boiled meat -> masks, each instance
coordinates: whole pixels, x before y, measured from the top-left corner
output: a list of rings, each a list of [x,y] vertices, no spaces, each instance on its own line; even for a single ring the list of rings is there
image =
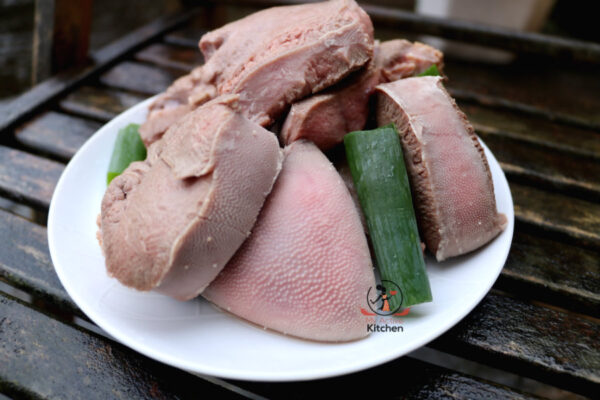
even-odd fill
[[[316,94],[293,104],[280,132],[280,136],[284,144],[289,144],[300,139],[310,140],[323,150],[327,150],[340,143],[344,135],[349,132],[362,129],[365,125],[368,115],[368,105],[369,99],[379,81],[378,72],[373,61],[371,61],[365,71],[358,72],[350,79],[344,80],[341,85],[321,93]]]
[[[440,77],[415,77],[379,85],[377,89],[377,121],[380,126],[393,122],[399,131],[412,189],[420,231],[428,249],[434,253],[438,261],[469,252],[483,245],[499,234],[506,226],[506,216],[497,212],[491,173],[483,150],[470,124],[444,88]]]
[[[268,198],[251,235],[220,274],[203,293],[203,296],[218,306],[256,324],[298,337],[326,341],[346,341],[367,336],[365,318],[359,309],[367,307],[367,290],[375,284],[372,264],[366,239],[354,204],[341,178],[327,159],[313,143],[298,141],[287,147],[282,170],[272,192]]]
[[[375,46],[374,58],[367,67],[336,85],[321,93],[316,94],[293,104],[281,130],[280,135],[283,143],[288,144],[302,138],[312,141],[322,150],[326,150],[341,142],[343,137],[346,133],[364,128],[369,112],[369,99],[378,83],[387,82],[419,74],[432,65],[436,64],[441,71],[443,64],[443,58],[442,53],[431,47],[418,42],[412,43],[408,41],[399,39],[384,42]]]
[[[101,241],[109,275],[116,277],[124,285],[140,290],[154,289],[178,299],[185,300],[195,297],[213,280],[249,234],[266,197],[270,191],[281,166],[281,154],[275,135],[247,119],[237,112],[237,96],[228,95],[220,97],[191,112],[168,130],[163,139],[150,147],[146,161],[133,163],[119,176],[112,181],[103,198],[101,209]]]
[[[335,0],[326,2],[271,8],[258,12],[204,35],[199,43],[206,60],[204,65],[195,69],[190,75],[179,80],[151,106],[147,122],[141,128],[142,138],[147,145],[158,139],[166,125],[213,96],[228,93],[240,94],[240,109],[247,118],[263,126],[271,124],[292,102],[330,86],[367,63],[373,57],[373,27],[368,15],[352,0]]]
[[[409,41],[401,39],[382,42],[379,46],[375,59],[376,64],[380,73],[380,83],[390,82],[401,79],[418,75],[435,64],[441,73],[443,69],[443,54],[438,50],[425,44],[418,42],[413,43]]]
[[[181,77],[173,82],[166,92],[160,95],[151,105],[149,111],[149,115],[145,123],[140,126],[140,134],[144,142],[147,146],[160,139],[166,130],[185,115],[202,104],[216,97],[216,88],[211,84],[205,84],[194,77],[200,73],[202,66],[195,68],[190,74]]]

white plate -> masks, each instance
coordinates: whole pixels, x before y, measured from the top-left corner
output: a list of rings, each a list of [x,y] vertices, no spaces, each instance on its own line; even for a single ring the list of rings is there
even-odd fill
[[[427,266],[434,302],[413,307],[408,315],[402,318],[403,332],[372,333],[368,338],[348,343],[330,344],[307,341],[264,330],[235,317],[221,312],[202,299],[181,303],[156,293],[141,293],[124,287],[106,275],[103,256],[96,238],[96,219],[106,187],[106,172],[117,131],[130,123],[144,121],[151,98],[116,117],[90,138],[71,160],[58,182],[49,210],[48,233],[50,253],[59,278],[69,294],[90,319],[122,343],[152,358],[189,371],[228,378],[265,381],[304,380],[345,374],[380,364],[408,353],[431,341],[452,327],[475,307],[493,285],[507,258],[512,238],[514,222],[513,204],[507,181],[496,160],[488,149],[484,146],[493,177],[498,208],[507,216],[509,222],[505,231],[488,245],[472,254],[441,263],[428,259]]]

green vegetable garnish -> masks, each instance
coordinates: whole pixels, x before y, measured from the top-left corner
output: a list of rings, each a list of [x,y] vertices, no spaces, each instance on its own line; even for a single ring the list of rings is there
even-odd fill
[[[140,125],[136,124],[129,124],[129,125],[119,130],[115,143],[108,170],[107,175],[107,185],[117,176],[121,174],[132,162],[146,159],[146,149],[138,131]]]
[[[434,64],[433,64],[424,71],[421,73],[416,76],[439,76],[441,75],[436,65]]]
[[[391,281],[400,287],[402,296],[394,295],[389,298],[391,310],[433,300],[421,247],[409,183],[398,133],[392,124],[369,131],[356,131],[348,134],[343,138],[348,162],[363,211],[365,215],[378,266],[382,280]]]

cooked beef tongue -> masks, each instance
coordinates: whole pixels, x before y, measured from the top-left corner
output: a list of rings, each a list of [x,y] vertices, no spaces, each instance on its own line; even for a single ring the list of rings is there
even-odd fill
[[[393,122],[399,131],[414,199],[420,231],[428,249],[433,252],[438,260],[467,253],[482,246],[500,233],[506,225],[506,217],[497,211],[491,174],[484,152],[470,124],[444,88],[440,77],[415,77],[379,85],[377,89],[377,121],[379,126]]]
[[[295,101],[330,86],[367,63],[373,56],[373,27],[368,15],[352,0],[336,0],[324,2],[271,8],[253,14],[204,35],[199,43],[206,60],[204,65],[195,69],[191,74],[177,81],[151,105],[148,118],[141,128],[142,138],[147,145],[160,138],[166,126],[186,112],[218,94],[232,93],[240,94],[240,108],[244,116],[263,126],[268,126]]]
[[[215,87],[211,84],[203,83],[200,79],[196,77],[200,73],[202,66],[195,69],[189,74],[179,78],[163,93],[151,104],[149,111],[149,115],[146,121],[140,128],[140,133],[145,144],[148,146],[161,138],[170,126],[174,124],[185,115],[204,103],[216,97],[217,92]]]
[[[168,130],[163,139],[150,147],[147,160],[131,164],[123,173],[112,181],[103,198],[101,209],[101,240],[108,273],[125,285],[144,291],[154,289],[180,300],[186,300],[197,296],[216,276],[249,234],[266,197],[270,191],[281,166],[281,152],[274,134],[249,121],[236,111],[237,96],[229,95],[220,97],[191,112]]]
[[[298,139],[306,139],[312,141],[322,150],[326,150],[340,143],[346,133],[364,128],[369,113],[369,100],[377,84],[407,77],[419,74],[432,65],[437,65],[440,70],[443,66],[443,58],[442,53],[431,47],[418,42],[412,43],[408,41],[398,39],[375,44],[374,58],[365,69],[355,73],[350,77],[325,91],[314,95],[293,104],[282,128],[280,135],[283,143],[289,144]]]
[[[285,157],[282,170],[253,230],[252,234],[220,274],[203,293],[203,296],[221,308],[264,327],[302,338],[324,341],[347,341],[367,336],[366,319],[359,309],[367,307],[367,291],[375,284],[372,264],[366,239],[354,204],[340,176],[324,155],[313,143],[298,140],[284,149]]]
[[[369,99],[379,81],[378,72],[372,60],[364,71],[357,72],[350,78],[342,81],[340,85],[297,102],[293,104],[280,132],[281,141],[286,145],[300,139],[310,140],[323,150],[329,149],[340,143],[346,133],[362,129],[367,121]]]
[[[375,61],[380,73],[380,84],[418,75],[435,64],[441,73],[443,69],[443,54],[438,50],[425,44],[418,42],[411,42],[400,38],[395,40],[385,41],[380,44],[376,53]]]

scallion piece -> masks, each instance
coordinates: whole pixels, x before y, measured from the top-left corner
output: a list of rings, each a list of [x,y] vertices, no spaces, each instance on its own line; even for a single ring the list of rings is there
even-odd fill
[[[409,183],[398,133],[393,124],[369,131],[358,131],[347,134],[344,138],[347,159],[351,171],[362,209],[365,215],[379,270],[382,280],[391,281],[401,288],[401,296],[391,296],[389,299],[391,310],[431,301],[432,296],[421,247]]]
[[[140,125],[136,124],[130,124],[119,130],[115,143],[108,170],[107,175],[107,185],[117,176],[121,174],[132,162],[146,159],[146,149],[138,131]]]
[[[420,76],[439,76],[441,75],[436,65],[434,64],[433,64],[421,73],[416,76],[422,77]]]

